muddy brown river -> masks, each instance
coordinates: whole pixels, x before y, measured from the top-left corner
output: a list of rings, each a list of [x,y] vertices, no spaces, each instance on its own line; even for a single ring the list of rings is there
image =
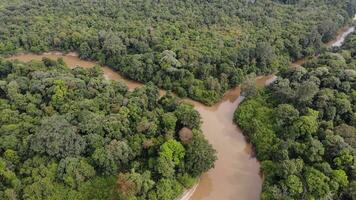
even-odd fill
[[[206,173],[201,177],[200,182],[193,195],[190,199],[198,200],[203,199],[236,199],[236,198],[249,200],[258,199],[260,194],[262,182],[259,172],[259,164],[255,157],[253,157],[251,145],[247,143],[241,131],[233,122],[233,114],[237,106],[243,99],[240,95],[240,87],[228,91],[221,101],[213,106],[207,106],[193,100],[185,99],[188,103],[193,104],[200,114],[203,122],[202,127],[205,136],[217,151],[218,155],[218,159],[215,164],[215,168]],[[59,52],[50,52],[39,55],[35,54],[20,54],[6,59],[27,62],[33,60],[40,60],[44,57],[55,59],[62,58],[67,65],[72,68],[78,66],[89,68],[95,66],[96,62],[81,60],[75,53],[63,54]],[[128,85],[129,89],[133,89],[143,84],[126,79],[108,67],[103,67],[105,77],[112,80],[122,80]],[[276,77],[272,75],[271,76],[259,77],[257,80],[258,85],[262,86]]]
[[[199,184],[192,193],[182,199],[201,200],[255,200],[260,199],[260,195],[262,184],[262,180],[260,174],[260,167],[259,163],[253,155],[251,145],[247,143],[241,131],[233,122],[233,113],[243,99],[240,95],[240,87],[236,87],[226,93],[221,101],[213,106],[206,106],[198,102],[187,99],[185,101],[192,103],[199,112],[203,120],[202,129],[205,136],[217,151],[218,155],[218,159],[215,164],[215,168],[202,175]],[[52,59],[63,58],[69,67],[73,68],[79,66],[86,68],[90,68],[97,64],[96,62],[81,60],[75,53],[63,54],[59,52],[51,52],[40,55],[32,54],[24,54],[10,57],[11,60],[18,60],[26,62],[32,60],[41,60],[44,56]],[[118,73],[107,67],[103,67],[105,77],[112,80],[122,80],[128,85],[129,89],[133,89],[142,85],[141,83],[123,78]],[[328,45],[333,46],[340,46],[347,35],[354,31],[354,27],[350,27],[341,32],[337,39]],[[256,78],[256,82],[260,87],[270,83],[277,78],[273,75]],[[299,60],[297,64],[303,63]],[[164,90],[159,93],[164,93]]]

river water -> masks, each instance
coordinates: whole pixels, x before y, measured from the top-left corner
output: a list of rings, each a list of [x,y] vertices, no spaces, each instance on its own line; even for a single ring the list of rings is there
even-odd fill
[[[218,103],[212,106],[207,106],[189,99],[184,100],[194,105],[201,115],[203,123],[202,128],[205,136],[217,151],[218,155],[218,159],[215,164],[215,168],[202,175],[198,186],[193,194],[185,197],[185,199],[198,200],[259,200],[262,187],[262,181],[260,173],[260,164],[254,156],[251,145],[247,142],[243,135],[241,130],[233,123],[233,115],[235,110],[244,98],[240,94],[240,86],[226,92],[222,100]],[[59,52],[50,52],[41,55],[31,54],[24,54],[13,56],[7,59],[14,60],[18,60],[26,62],[32,60],[40,60],[44,57],[54,59],[61,58],[72,68],[79,66],[86,68],[90,68],[97,64],[96,62],[81,60],[75,53],[63,54]],[[108,67],[103,67],[105,77],[111,80],[121,80],[125,82],[131,90],[142,85],[141,83],[126,79]],[[347,35],[354,31],[354,27],[343,30],[339,35],[336,40],[329,44],[331,46],[340,46]],[[272,82],[276,78],[273,74],[269,76],[263,76],[256,79],[257,85],[263,86]],[[159,92],[163,94],[164,90]]]
[[[333,40],[327,43],[329,44],[326,44],[330,47],[340,47],[344,42],[346,37],[350,34],[355,31],[355,26],[350,26],[352,27],[346,27],[342,29],[339,30],[336,38]],[[356,21],[356,14],[353,19],[353,21]]]
[[[92,61],[88,61],[80,59],[76,53],[72,53],[64,54],[60,52],[54,51],[46,53],[44,53],[39,55],[30,53],[16,55],[10,57],[6,59],[11,60],[18,60],[24,62],[28,62],[32,60],[36,60],[40,61],[44,57],[56,60],[59,58],[63,58],[64,62],[71,68],[74,68],[78,66],[85,68],[90,68],[96,65],[97,65],[97,63]],[[122,80],[128,85],[129,89],[133,89],[142,85],[141,83],[134,81],[126,79],[120,75],[120,74],[108,67],[102,67],[104,74],[104,75],[107,79],[114,80]]]
[[[207,106],[195,101],[189,99],[185,99],[186,102],[193,104],[200,114],[203,122],[202,127],[205,136],[217,151],[218,155],[218,159],[215,164],[215,167],[201,177],[200,182],[193,195],[190,199],[198,200],[203,199],[236,199],[236,198],[249,200],[258,199],[261,189],[262,181],[259,172],[259,164],[257,160],[253,155],[251,145],[247,143],[241,131],[233,122],[233,114],[238,105],[243,99],[240,95],[240,87],[236,87],[226,93],[221,101],[213,106]],[[96,62],[81,60],[75,53],[63,54],[59,52],[51,52],[40,55],[34,54],[22,54],[6,58],[10,60],[17,60],[25,62],[33,60],[40,60],[44,57],[54,59],[63,58],[64,62],[71,68],[79,66],[86,68],[96,66]],[[143,84],[123,78],[118,73],[107,67],[103,67],[105,77],[112,80],[120,80],[125,82],[131,90]],[[262,86],[272,80],[276,77],[272,75],[257,78],[258,85]],[[164,93],[162,90],[160,93]]]

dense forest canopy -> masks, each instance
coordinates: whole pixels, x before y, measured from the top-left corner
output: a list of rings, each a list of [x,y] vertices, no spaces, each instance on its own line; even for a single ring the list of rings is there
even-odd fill
[[[258,93],[256,97],[245,102],[236,113],[235,118],[256,148],[265,178],[262,199],[318,199],[331,198],[352,199],[355,191],[355,119],[356,87],[355,34],[349,37],[346,44],[340,50],[327,51],[323,44],[333,39],[340,28],[349,24],[356,11],[356,0],[182,0],[0,0],[0,56],[5,57],[16,53],[29,52],[39,53],[54,50],[78,52],[81,58],[97,61],[114,69],[127,77],[148,84],[131,92],[122,82],[106,80],[99,66],[87,70],[81,68],[69,69],[63,61],[46,59],[26,63],[6,61],[0,57],[0,199],[13,200],[39,200],[134,199],[166,200],[175,198],[196,182],[196,178],[214,166],[216,152],[203,136],[199,113],[190,105],[181,102],[171,93],[159,98],[158,87],[173,91],[181,97],[189,97],[207,104],[212,104],[218,101],[227,89],[237,85],[250,73],[264,74],[281,70],[281,78],[265,91]],[[300,68],[287,69],[291,60],[321,54]]]
[[[195,0],[174,1],[170,0],[108,0],[102,1],[88,0],[3,0],[0,3],[0,54],[12,54],[23,51],[43,52],[55,49],[66,51],[78,51],[82,58],[96,60],[117,70],[127,77],[143,82],[152,82],[159,87],[173,91],[183,97],[188,96],[207,104],[217,102],[225,91],[241,82],[245,75],[251,73],[261,74],[268,73],[287,66],[289,61],[294,60],[320,52],[323,48],[322,43],[332,40],[337,30],[349,22],[356,10],[356,0],[211,0],[207,1]]]
[[[261,162],[261,169],[264,175],[262,199],[333,199],[352,200],[356,199],[356,54],[356,33],[353,33],[346,41],[342,48],[335,51],[325,52],[318,57],[310,60],[301,67],[293,68],[282,71],[276,82],[255,96],[247,99],[235,112],[235,120],[242,128],[255,147],[258,158]]]
[[[200,128],[200,115],[191,105],[180,103],[171,93],[159,99],[158,88],[150,84],[130,92],[122,82],[105,80],[101,69],[97,67],[87,70],[80,68],[70,69],[60,60],[56,61],[47,59],[26,63],[4,61],[0,59],[0,200],[35,200],[48,199],[52,200],[125,199],[175,199],[185,188],[193,186],[196,178],[212,167],[216,158],[215,151],[202,134]]]

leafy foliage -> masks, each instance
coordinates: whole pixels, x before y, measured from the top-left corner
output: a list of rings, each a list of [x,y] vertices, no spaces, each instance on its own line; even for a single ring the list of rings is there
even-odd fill
[[[11,54],[24,51],[43,52],[50,50],[77,51],[82,58],[96,60],[113,68],[129,78],[143,82],[152,82],[162,88],[173,91],[183,97],[188,96],[209,105],[218,101],[226,90],[240,83],[246,74],[254,73],[258,74],[269,73],[286,66],[289,61],[316,54],[323,50],[322,43],[333,39],[338,29],[350,22],[356,11],[355,0],[332,1],[300,0],[241,0],[223,1],[219,0],[203,1],[140,0],[136,1],[124,0],[107,0],[103,1],[81,0],[54,1],[50,0],[2,0],[0,4],[0,54]],[[66,90],[58,84],[54,104],[60,104]]]
[[[235,122],[240,125],[256,149],[257,157],[262,163],[262,169],[265,179],[263,186],[262,199],[355,199],[355,184],[356,180],[355,171],[356,152],[355,145],[355,122],[356,102],[354,97],[356,83],[355,56],[348,56],[354,51],[353,39],[356,34],[352,34],[341,49],[334,49],[308,61],[303,67],[292,68],[282,71],[279,78],[265,90],[260,92],[243,103],[235,112]]]
[[[160,99],[157,88],[152,83],[130,92],[122,82],[105,80],[99,67],[86,70],[81,68],[68,69],[63,62],[45,59],[41,62],[33,61],[29,63],[11,62],[0,59],[0,69],[7,69],[1,73],[0,87],[3,94],[0,99],[0,199],[49,199],[53,200],[70,199],[82,200],[91,199],[174,199],[187,187],[192,186],[197,176],[210,169],[216,159],[215,151],[200,132],[200,114],[190,106],[180,102],[170,93]],[[188,137],[181,141],[179,130],[189,130],[194,132],[195,137]],[[187,168],[185,163],[192,162],[192,158],[200,162],[193,168]],[[205,157],[197,160],[197,152]]]

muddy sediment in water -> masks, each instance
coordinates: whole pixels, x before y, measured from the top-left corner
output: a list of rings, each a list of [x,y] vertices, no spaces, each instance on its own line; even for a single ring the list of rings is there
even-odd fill
[[[200,181],[193,194],[185,197],[185,199],[198,200],[259,200],[262,187],[262,179],[260,175],[260,167],[259,163],[253,154],[252,146],[246,140],[243,135],[241,130],[233,122],[233,115],[235,110],[244,98],[240,94],[240,87],[237,87],[226,92],[226,93],[220,102],[212,106],[207,106],[198,102],[189,99],[185,99],[186,102],[193,104],[200,114],[203,122],[202,129],[205,136],[217,151],[218,159],[215,164],[215,167],[201,176]],[[78,66],[88,68],[95,66],[96,62],[81,60],[75,53],[63,54],[59,52],[51,52],[40,55],[34,54],[23,54],[6,58],[10,60],[17,60],[25,62],[33,60],[40,60],[44,57],[55,59],[62,58],[69,67],[73,68]],[[142,85],[141,83],[123,78],[120,74],[107,67],[103,67],[104,74],[107,79],[124,81],[131,90]],[[346,36],[355,30],[352,27],[344,30],[329,46],[340,46],[343,42]],[[261,76],[256,79],[257,85],[262,86],[269,84],[277,78],[273,75],[268,76]],[[302,59],[292,64],[295,66],[303,64],[304,60]],[[166,91],[160,90],[161,96]]]
[[[24,62],[28,62],[32,60],[36,60],[40,61],[44,57],[56,60],[59,58],[62,58],[69,68],[74,68],[79,66],[85,68],[89,68],[93,67],[98,64],[97,62],[84,60],[80,59],[77,54],[72,52],[73,53],[64,54],[60,52],[52,51],[54,52],[50,52],[41,54],[33,54],[31,53],[21,54],[9,57],[8,60],[18,60]],[[123,77],[118,73],[112,69],[106,66],[102,67],[104,74],[104,75],[107,79],[114,80],[121,80],[127,84],[128,88],[132,90],[133,89],[142,85],[142,84],[136,81],[130,80]]]
[[[188,99],[184,99],[184,101],[193,104],[200,114],[203,122],[202,126],[202,130],[205,136],[217,151],[218,155],[218,159],[215,164],[215,167],[201,177],[200,182],[195,191],[191,199],[236,199],[237,195],[241,199],[258,199],[261,189],[262,181],[259,172],[259,163],[252,153],[251,145],[247,143],[241,131],[233,122],[233,114],[237,106],[243,99],[240,95],[240,88],[237,87],[228,91],[220,102],[212,106],[207,106],[201,103]],[[41,55],[33,54],[23,54],[11,57],[6,59],[13,60],[17,60],[25,62],[33,60],[42,60],[43,57],[54,59],[63,58],[64,62],[71,68],[79,66],[86,68],[96,66],[96,62],[81,60],[75,53],[64,54],[57,52],[50,52]],[[126,79],[113,70],[107,67],[103,67],[104,75],[111,80],[119,80],[123,81],[128,85],[129,89],[133,89],[143,84]],[[258,85],[264,85],[268,81],[274,78],[274,76],[264,76],[257,79]]]
[[[202,176],[198,187],[191,198],[193,200],[212,199],[237,200],[235,199],[250,200],[259,199],[262,185],[262,180],[260,174],[260,164],[254,156],[252,148],[247,142],[240,129],[234,124],[233,119],[234,112],[243,99],[240,95],[240,86],[236,88],[228,91],[223,98],[221,102],[211,107],[201,106],[201,103],[193,103],[202,116],[203,123],[202,128],[205,136],[218,152],[218,159],[215,164],[215,168],[210,170]],[[267,85],[276,78],[274,75],[258,77],[256,81],[259,86]]]

